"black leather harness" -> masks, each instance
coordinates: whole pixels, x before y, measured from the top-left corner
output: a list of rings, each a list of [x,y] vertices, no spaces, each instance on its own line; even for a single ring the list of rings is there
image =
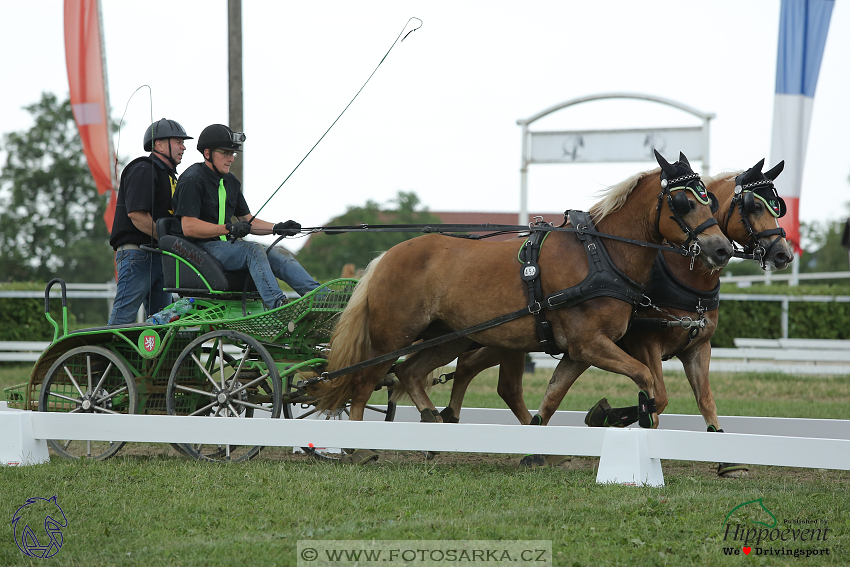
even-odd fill
[[[659,253],[652,267],[651,280],[646,293],[653,305],[657,307],[668,307],[690,312],[696,312],[701,319],[705,312],[719,308],[720,283],[712,291],[701,291],[686,285],[676,278],[670,269],[662,253]],[[669,320],[658,318],[646,318],[642,317],[633,319],[630,326],[630,331],[643,332],[659,332],[669,328]],[[662,358],[668,360],[683,352],[690,343],[698,334],[702,327],[698,325],[690,327],[686,344],[674,354]]]
[[[612,297],[627,302],[633,306],[643,303],[643,287],[620,271],[612,261],[600,237],[593,234],[585,234],[584,230],[596,231],[590,213],[570,210],[565,213],[571,225],[577,229],[576,235],[583,245],[588,259],[588,274],[581,283],[551,294],[543,302],[538,261],[541,245],[546,236],[539,232],[532,233],[521,249],[519,259],[523,262],[521,277],[528,284],[529,310],[535,317],[540,345],[547,354],[556,354],[561,352],[556,345],[550,323],[546,320],[543,306],[550,310],[572,307],[592,298],[601,297]]]

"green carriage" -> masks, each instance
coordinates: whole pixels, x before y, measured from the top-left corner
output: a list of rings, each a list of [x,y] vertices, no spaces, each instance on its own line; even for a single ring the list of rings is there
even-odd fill
[[[45,289],[45,315],[55,329],[52,342],[34,365],[29,382],[5,389],[9,408],[77,413],[126,414],[134,413],[235,418],[307,418],[317,413],[313,400],[297,382],[324,371],[333,327],[350,298],[357,280],[339,278],[275,309],[266,310],[247,273],[225,272],[215,259],[181,238],[163,237],[160,243],[167,291],[193,298],[192,309],[171,323],[114,325],[68,332],[65,282],[56,278]],[[172,444],[180,452],[205,461],[245,461],[259,454],[259,446]],[[50,446],[60,457],[106,459],[118,452],[124,442],[48,440]],[[62,325],[50,315],[49,293],[54,284],[62,286]],[[389,401],[394,378],[384,381],[386,406],[369,406],[385,420],[393,420],[396,406]]]

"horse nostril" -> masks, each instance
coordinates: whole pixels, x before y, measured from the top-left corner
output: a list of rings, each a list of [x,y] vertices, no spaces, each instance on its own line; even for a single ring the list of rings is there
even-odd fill
[[[775,264],[779,265],[784,266],[790,263],[791,259],[787,254],[780,252],[775,255],[774,260]]]
[[[718,248],[716,252],[716,256],[719,261],[726,262],[731,258],[731,250],[727,247],[721,247],[723,248]]]

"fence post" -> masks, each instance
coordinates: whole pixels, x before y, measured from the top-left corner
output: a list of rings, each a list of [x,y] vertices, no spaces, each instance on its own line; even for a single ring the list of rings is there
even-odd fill
[[[782,338],[788,338],[789,328],[789,301],[786,296],[781,303],[781,320]]]
[[[660,459],[649,457],[648,436],[650,431],[642,429],[632,429],[608,428],[605,433],[596,480],[597,483],[613,483],[631,485],[642,485],[660,487],[665,485]]]

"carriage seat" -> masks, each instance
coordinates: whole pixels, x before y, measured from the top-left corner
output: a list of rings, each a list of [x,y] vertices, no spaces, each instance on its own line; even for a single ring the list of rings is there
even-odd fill
[[[256,296],[257,288],[248,270],[226,271],[218,260],[199,246],[185,239],[172,234],[172,229],[179,219],[168,217],[156,221],[159,248],[162,253],[162,265],[166,291],[183,295],[197,296],[210,295],[218,297],[242,294],[247,281],[247,291]]]

